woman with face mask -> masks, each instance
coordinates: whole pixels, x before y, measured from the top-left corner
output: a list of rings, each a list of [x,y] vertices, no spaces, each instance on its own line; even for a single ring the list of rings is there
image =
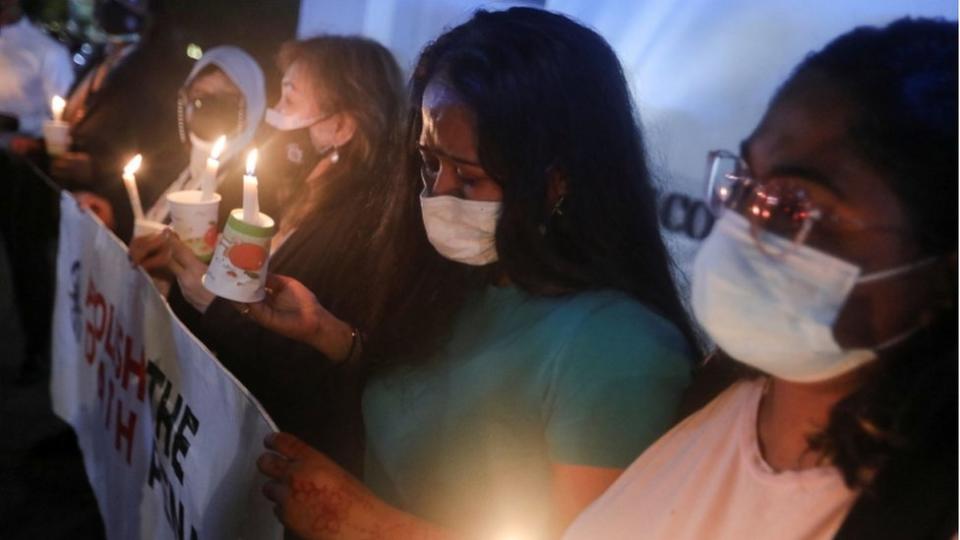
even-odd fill
[[[599,35],[558,14],[518,7],[504,12],[481,12],[425,48],[414,71],[410,135],[411,169],[383,228],[394,236],[395,262],[370,280],[399,280],[406,294],[392,302],[388,320],[365,340],[341,322],[293,278],[273,277],[273,292],[265,303],[240,307],[261,323],[342,360],[362,350],[373,370],[363,393],[363,416],[368,440],[363,485],[293,436],[282,434],[269,440],[259,468],[273,479],[264,489],[284,523],[305,538],[353,538],[368,534],[394,538],[442,536],[539,538],[553,536],[615,479],[630,458],[670,426],[694,356],[691,333],[672,281],[668,256],[656,226],[654,195],[626,82],[614,53]]]
[[[379,226],[389,200],[389,185],[400,162],[403,84],[398,65],[389,51],[375,42],[359,37],[326,36],[284,44],[278,59],[283,73],[282,98],[266,113],[266,123],[273,127],[262,152],[269,158],[257,166],[262,186],[276,186],[276,209],[267,211],[278,219],[278,233],[271,243],[270,269],[295,277],[353,328],[369,331],[377,326],[394,281],[371,281],[381,254],[387,252]],[[340,360],[346,351],[334,351],[322,356],[309,347],[263,329],[237,312],[227,300],[215,298],[200,282],[206,268],[175,235],[168,233],[156,236],[154,248],[159,265],[177,276],[169,301],[179,318],[215,353],[223,364],[248,388],[282,429],[292,432],[322,449],[348,470],[359,472],[363,454],[359,404],[353,373],[331,360]],[[190,136],[205,141],[226,127],[220,124]],[[279,171],[302,171],[301,177],[278,178]],[[136,254],[134,260],[154,264],[147,255]],[[279,162],[295,162],[294,169]],[[190,126],[191,113],[188,109],[186,126]]]
[[[957,24],[940,21],[902,19],[885,28],[862,27],[842,36],[802,62],[775,97],[760,124],[736,153],[712,152],[708,161],[708,193],[721,217],[694,262],[692,303],[697,319],[722,351],[706,364],[700,378],[709,382],[733,359],[742,366],[739,380],[648,449],[608,492],[575,522],[564,538],[721,538],[955,538],[957,523]]]
[[[220,208],[219,223],[224,221],[230,209],[239,207],[242,194],[240,153],[253,141],[265,109],[265,94],[263,74],[257,62],[243,50],[228,45],[209,49],[194,65],[178,95],[177,114],[179,138],[189,151],[188,158],[182,152],[164,157],[170,161],[187,162],[185,168],[174,178],[161,178],[153,166],[138,178],[143,200],[148,203],[145,214],[146,219],[163,223],[170,223],[170,211],[165,195],[177,191],[199,189],[215,139],[222,135],[226,137],[217,179],[217,188],[223,198]],[[170,254],[162,249],[164,240],[159,234],[131,239],[130,243],[131,257],[148,270],[159,274]],[[111,225],[114,208],[108,199],[83,191],[78,197],[82,204],[90,206],[106,224]],[[165,172],[170,168],[164,166],[156,168]],[[232,178],[231,182],[223,182],[228,177]]]
[[[253,142],[266,106],[263,74],[257,62],[243,50],[228,45],[209,49],[195,64],[178,97],[178,128],[181,141],[189,145],[190,152],[188,165],[156,198],[145,214],[147,220],[169,223],[170,211],[165,195],[176,191],[200,189],[200,183],[206,169],[206,163],[217,138],[224,135],[226,143],[220,156],[221,166],[218,171],[217,185],[219,192],[227,198],[220,204],[221,224],[231,209],[237,207],[240,202],[238,184],[240,179],[238,173],[243,151]],[[224,179],[229,175],[231,179],[230,185],[224,185]]]

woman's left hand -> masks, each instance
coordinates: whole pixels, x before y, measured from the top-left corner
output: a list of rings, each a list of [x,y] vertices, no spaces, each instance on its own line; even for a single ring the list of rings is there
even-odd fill
[[[370,490],[324,455],[291,434],[277,433],[266,437],[265,446],[272,451],[262,454],[257,462],[259,470],[272,479],[263,486],[263,494],[275,504],[275,512],[282,524],[304,539],[345,540],[360,538],[440,538],[445,536],[431,525],[423,523],[391,507],[376,497]]]
[[[176,278],[183,296],[194,308],[203,313],[216,297],[203,286],[201,280],[208,266],[200,261],[188,246],[170,229],[165,229],[162,233],[138,238],[131,241],[130,248],[131,263],[143,266],[150,274],[162,276],[164,272],[170,272]]]
[[[170,268],[176,277],[183,297],[196,309],[201,313],[205,312],[216,296],[202,285],[202,279],[207,269],[207,265],[200,261],[194,253],[172,230],[168,240],[171,250],[171,257]]]

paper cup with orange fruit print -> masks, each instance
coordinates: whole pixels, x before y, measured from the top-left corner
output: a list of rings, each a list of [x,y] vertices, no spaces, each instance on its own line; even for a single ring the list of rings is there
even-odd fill
[[[170,210],[172,228],[183,242],[187,245],[200,260],[207,263],[211,260],[216,243],[218,230],[217,225],[219,205],[222,197],[214,192],[209,200],[203,200],[201,190],[187,190],[170,193],[166,197]]]
[[[202,281],[205,288],[218,296],[239,302],[247,303],[261,301],[265,296],[265,285],[271,240],[276,231],[273,219],[261,212],[259,225],[243,221],[243,209],[232,210],[222,233],[219,238],[211,261]]]

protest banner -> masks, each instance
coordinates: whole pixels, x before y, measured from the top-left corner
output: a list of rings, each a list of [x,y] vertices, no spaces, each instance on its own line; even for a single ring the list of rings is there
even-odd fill
[[[175,316],[143,270],[131,267],[125,246],[93,217],[80,209],[70,194],[62,194],[53,331],[51,391],[54,411],[74,428],[84,457],[85,467],[110,539],[280,539],[283,533],[270,504],[259,491],[266,478],[256,470],[255,460],[263,450],[262,439],[277,429],[257,403]]]

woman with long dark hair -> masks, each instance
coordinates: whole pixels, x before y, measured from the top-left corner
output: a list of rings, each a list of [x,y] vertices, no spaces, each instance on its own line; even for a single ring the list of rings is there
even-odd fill
[[[615,54],[600,36],[560,15],[518,7],[502,12],[477,12],[468,22],[447,32],[424,50],[413,74],[410,143],[413,174],[405,176],[384,227],[393,233],[391,267],[370,279],[399,279],[406,283],[402,297],[394,297],[386,322],[365,342],[347,329],[290,278],[273,278],[274,294],[264,303],[249,306],[250,314],[268,327],[322,347],[340,335],[343,348],[362,348],[373,370],[364,390],[363,411],[367,437],[366,488],[329,463],[324,456],[284,433],[271,440],[259,466],[274,479],[265,489],[285,524],[307,538],[380,533],[387,537],[434,534],[554,536],[618,476],[629,452],[643,448],[671,425],[694,355],[692,334],[671,278],[671,264],[656,226],[655,196],[628,87]]]
[[[389,50],[365,37],[323,36],[285,44],[279,54],[279,65],[284,72],[282,96],[277,105],[267,111],[265,121],[275,129],[272,145],[282,152],[295,151],[303,177],[278,179],[267,166],[263,170],[264,182],[273,192],[272,212],[278,219],[278,233],[271,244],[270,268],[294,277],[353,327],[369,331],[377,326],[394,283],[387,280],[372,282],[367,278],[378,268],[380,253],[386,252],[385,237],[379,233],[381,219],[387,207],[388,192],[402,156],[403,83],[398,65]],[[168,233],[155,238],[159,244],[141,251],[147,254],[157,252],[178,281],[169,298],[175,312],[257,398],[281,429],[294,433],[325,451],[346,469],[359,473],[363,456],[359,395],[355,375],[342,367],[350,352],[345,348],[323,348],[321,352],[268,331],[239,315],[229,301],[215,297],[200,284],[206,268],[176,236]],[[147,255],[135,254],[138,262]]]
[[[742,145],[741,154],[714,151],[710,158],[710,196],[722,216],[697,256],[693,276],[693,307],[698,320],[722,351],[705,365],[699,379],[711,379],[737,361],[739,380],[649,448],[605,495],[568,530],[568,539],[619,538],[693,538],[951,538],[957,531],[957,147],[957,24],[940,21],[903,19],[883,28],[861,27],[840,37],[802,62],[774,98],[759,126]]]

